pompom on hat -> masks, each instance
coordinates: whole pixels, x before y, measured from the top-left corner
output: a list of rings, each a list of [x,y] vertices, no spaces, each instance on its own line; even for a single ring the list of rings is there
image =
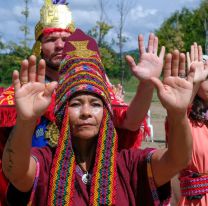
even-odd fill
[[[92,174],[92,178],[90,184],[90,193],[88,205],[92,206],[107,205],[115,205],[116,199],[117,171],[116,167],[117,145],[117,134],[112,119],[111,101],[106,82],[105,73],[99,54],[98,48],[95,40],[88,36],[78,28],[74,33],[67,38],[63,54],[63,60],[60,66],[58,87],[56,93],[56,106],[55,111],[56,121],[60,131],[60,135],[53,161],[50,176],[50,180],[48,198],[48,206],[55,206],[74,205],[75,180],[76,166],[76,160],[71,138],[77,138],[71,136],[68,107],[68,102],[76,93],[83,92],[92,93],[97,95],[104,101],[103,116],[97,140],[96,151]]]
[[[41,52],[41,44],[40,37],[45,33],[49,33],[57,31],[66,31],[72,33],[75,31],[75,26],[72,18],[72,14],[66,2],[66,0],[45,0],[45,2],[43,6],[40,11],[40,19],[38,22],[35,27],[35,44],[34,44],[32,49],[32,53],[38,57],[40,56]]]

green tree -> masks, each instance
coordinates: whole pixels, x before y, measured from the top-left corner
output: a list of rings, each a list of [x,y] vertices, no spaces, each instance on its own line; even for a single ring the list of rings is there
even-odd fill
[[[28,5],[30,0],[24,0],[25,6],[23,10],[22,9],[21,13],[24,17],[25,20],[23,25],[20,26],[20,30],[22,31],[24,35],[24,39],[20,42],[23,46],[24,48],[28,48],[29,47],[28,45],[31,40],[31,38],[29,38],[30,31],[29,28],[28,24],[29,12],[30,14],[29,10],[29,6]]]
[[[105,22],[101,22],[97,21],[95,26],[90,30],[89,29],[88,34],[97,40],[101,56],[103,64],[109,77],[118,77],[117,64],[117,56],[115,52],[111,47],[112,45],[108,43],[105,39],[105,38],[108,33],[113,27]]]
[[[88,32],[89,35],[96,39],[99,47],[106,46],[108,46],[108,44],[105,40],[105,38],[108,33],[113,27],[105,22],[103,22],[97,21],[95,26],[90,30]]]
[[[2,40],[1,35],[0,38],[0,62],[3,61],[3,56],[1,55],[5,47],[5,45]],[[2,82],[3,74],[3,68],[1,64],[0,65],[0,84]]]
[[[167,19],[166,19],[158,30],[156,30],[156,34],[159,38],[160,42],[159,41],[160,46],[165,45],[167,49],[167,51],[171,51],[176,48],[177,48],[184,52],[190,50],[190,46],[195,42],[203,46],[205,45],[205,24],[208,20],[208,4],[207,0],[203,0],[198,9],[192,10],[185,8],[184,7],[181,11],[177,11],[173,14]]]
[[[123,84],[125,73],[125,65],[124,60],[123,49],[124,45],[128,39],[124,34],[124,28],[127,17],[131,9],[134,6],[135,2],[134,0],[118,0],[116,1],[117,5],[117,9],[119,14],[119,22],[117,28],[117,35],[118,39],[117,43],[119,50],[119,57],[120,73],[120,79],[122,86]]]
[[[21,62],[25,57],[26,55],[27,57],[30,55],[31,51],[28,47],[26,48],[24,48],[24,47],[12,42],[10,42],[6,45],[4,45],[4,52],[0,54],[0,71],[1,83],[8,84],[10,84],[13,70],[19,70],[20,68]]]

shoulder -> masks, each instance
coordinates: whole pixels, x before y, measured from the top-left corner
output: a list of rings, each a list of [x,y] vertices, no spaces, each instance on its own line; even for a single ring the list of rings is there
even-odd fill
[[[131,148],[133,149],[124,149],[119,152],[117,158],[117,163],[118,165],[122,165],[130,169],[130,170],[134,167],[140,165],[141,167],[145,165],[146,165],[147,162],[149,157],[155,149],[151,148],[141,149],[135,149]]]

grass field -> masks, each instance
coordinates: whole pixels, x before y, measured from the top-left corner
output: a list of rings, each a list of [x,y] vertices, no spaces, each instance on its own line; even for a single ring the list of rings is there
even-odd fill
[[[130,102],[133,97],[135,94],[138,84],[138,80],[135,78],[133,76],[130,80],[126,81],[124,81],[123,86],[124,84],[125,98],[125,102]],[[157,102],[159,101],[155,90],[154,93],[153,97],[152,102]],[[117,84],[120,82],[118,79],[111,79],[112,84],[116,85]]]

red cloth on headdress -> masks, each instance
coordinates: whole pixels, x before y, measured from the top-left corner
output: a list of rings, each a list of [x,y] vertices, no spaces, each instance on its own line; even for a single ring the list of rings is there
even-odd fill
[[[54,32],[65,32],[72,33],[68,30],[70,29],[55,28],[47,28],[43,29],[43,35],[46,36]]]

